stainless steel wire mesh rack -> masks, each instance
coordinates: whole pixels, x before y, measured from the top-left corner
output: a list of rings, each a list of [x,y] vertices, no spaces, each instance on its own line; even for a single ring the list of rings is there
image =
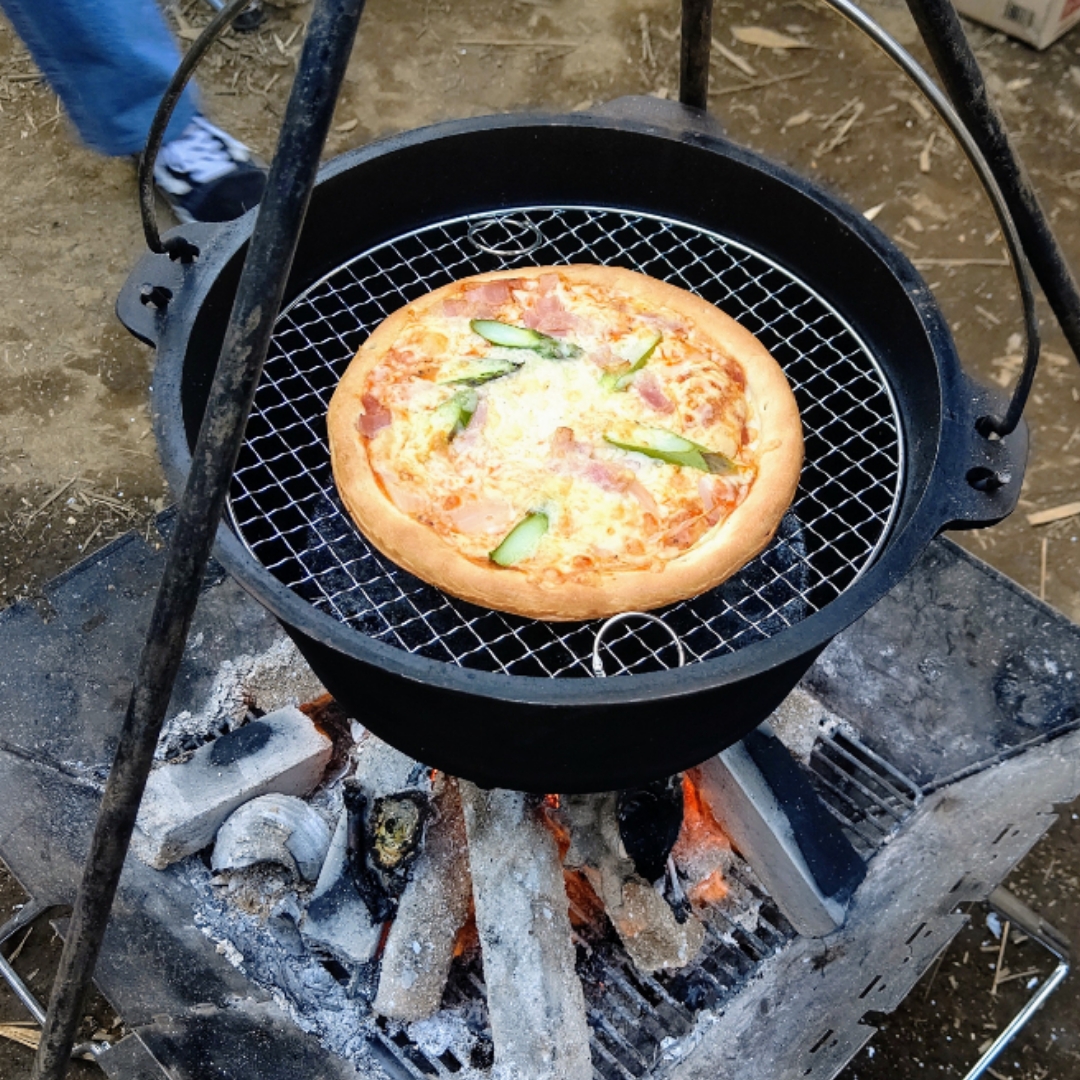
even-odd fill
[[[807,455],[796,499],[771,546],[722,587],[658,612],[683,643],[690,664],[771,636],[831,602],[865,571],[885,543],[902,487],[903,447],[897,407],[880,366],[841,314],[803,281],[762,255],[714,232],[659,216],[608,208],[536,206],[439,221],[362,252],[308,288],[280,315],[231,489],[232,522],[252,554],[283,583],[317,608],[373,638],[439,661],[512,675],[587,676],[598,623],[542,623],[483,609],[447,596],[399,569],[367,544],[340,505],[331,470],[324,416],[333,390],[359,345],[386,315],[428,291],[470,274],[519,266],[591,262],[625,266],[688,289],[722,308],[760,339],[783,367],[799,402]],[[677,666],[675,648],[662,629],[630,621],[608,637],[608,675]]]

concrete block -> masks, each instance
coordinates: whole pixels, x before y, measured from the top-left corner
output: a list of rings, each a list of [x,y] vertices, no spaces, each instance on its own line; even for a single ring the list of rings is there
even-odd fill
[[[269,793],[305,796],[317,786],[332,754],[332,742],[301,711],[289,706],[233,731],[200,748],[183,763],[163,765],[150,775],[132,843],[138,856],[158,870],[211,844],[220,825],[237,807],[258,796]]]

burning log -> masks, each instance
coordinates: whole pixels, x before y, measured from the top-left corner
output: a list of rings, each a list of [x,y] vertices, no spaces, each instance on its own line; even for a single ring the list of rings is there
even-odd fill
[[[634,861],[628,855],[621,836],[617,793],[561,796],[559,809],[571,827],[571,845],[565,857],[566,867],[583,872],[604,904],[607,914],[635,964],[644,971],[654,971],[660,968],[685,966],[696,956],[704,940],[704,926],[685,910],[681,921],[669,903],[636,870]]]
[[[460,789],[468,840],[469,858],[495,1053],[496,1080],[591,1080],[592,1070],[584,998],[577,975],[561,864],[555,838],[540,820],[534,800],[523,793],[500,790],[484,791],[462,780]]]
[[[349,820],[348,843],[348,862],[354,885],[376,920],[382,924],[393,916],[399,899],[405,889],[413,862],[423,842],[424,828],[429,813],[432,788],[430,770],[369,733],[357,745],[355,776],[344,785],[345,805]]]
[[[431,789],[429,770],[368,733],[356,747],[356,776],[343,785],[344,807],[325,863],[300,929],[305,940],[355,969],[373,975],[366,967],[375,963],[384,925],[392,916],[408,880],[408,872],[421,843]]]
[[[423,848],[416,861],[386,941],[374,1011],[402,1021],[416,1021],[432,1015],[439,1008],[453,956],[456,934],[467,918],[471,888],[467,859],[465,829],[457,781],[442,774],[436,784],[434,811],[425,832]]]

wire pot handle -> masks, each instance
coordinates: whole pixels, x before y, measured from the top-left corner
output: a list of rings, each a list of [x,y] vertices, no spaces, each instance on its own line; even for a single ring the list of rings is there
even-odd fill
[[[158,254],[167,254],[173,259],[189,262],[198,256],[199,248],[179,235],[162,241],[157,222],[154,189],[154,167],[169,123],[176,105],[200,61],[216,40],[250,4],[250,0],[230,0],[214,16],[183,56],[166,89],[159,104],[149,130],[145,147],[140,159],[138,181],[140,210],[145,239],[151,252]]]
[[[992,169],[971,132],[961,119],[948,99],[914,58],[893,38],[850,0],[822,0],[863,32],[904,71],[934,108],[960,145],[988,196],[1002,231],[1017,284],[1023,312],[1025,347],[1023,367],[1004,416],[987,414],[976,418],[976,430],[984,437],[1003,437],[1011,433],[1019,422],[1033,383],[1040,351],[1039,324],[1028,265],[1014,220]]]

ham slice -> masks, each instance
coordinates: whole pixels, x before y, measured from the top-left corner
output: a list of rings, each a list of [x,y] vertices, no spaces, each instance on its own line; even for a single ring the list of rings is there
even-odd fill
[[[447,514],[455,528],[461,532],[468,534],[500,535],[506,533],[517,519],[518,514],[511,505],[501,500],[492,498],[480,498],[465,503]]]
[[[369,393],[365,393],[361,400],[363,411],[358,418],[357,425],[362,435],[370,439],[379,431],[391,424],[392,416],[379,400]]]
[[[577,318],[565,308],[557,295],[550,293],[545,295],[541,295],[534,305],[524,314],[523,323],[528,327],[549,334],[565,333],[575,328],[578,322]]]
[[[667,397],[655,373],[645,369],[637,374],[634,378],[631,385],[645,403],[655,410],[663,414],[668,414],[674,411],[674,405]]]

